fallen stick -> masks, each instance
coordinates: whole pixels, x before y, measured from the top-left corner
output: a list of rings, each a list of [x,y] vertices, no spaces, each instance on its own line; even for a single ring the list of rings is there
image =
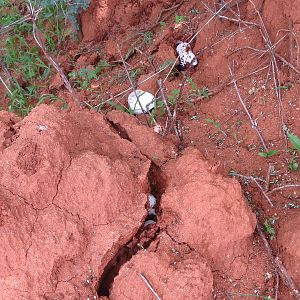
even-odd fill
[[[0,80],[8,92],[11,96],[13,95],[12,91],[11,91],[2,77],[3,76],[0,76]]]
[[[138,273],[141,278],[153,294],[157,300],[161,300],[161,299],[156,292],[152,286],[143,273]]]
[[[232,81],[234,85],[236,92],[240,101],[249,119],[253,129],[255,130],[262,144],[265,151],[266,152],[268,152],[268,149],[264,140],[258,128],[257,122],[254,120],[251,114],[247,108],[243,99],[240,94],[237,84],[237,83],[233,75],[231,68],[229,64],[229,71],[232,78]]]
[[[270,205],[271,207],[275,207],[274,206],[271,199],[270,198],[265,191],[263,187],[259,184],[258,180],[261,180],[252,176],[247,176],[239,174],[235,172],[230,174],[231,176],[235,176],[254,182],[261,191],[263,195],[266,199]]]
[[[144,109],[140,101],[139,96],[136,91],[136,89],[131,78],[127,67],[123,56],[120,49],[119,44],[118,47],[118,51],[120,55],[125,71],[129,81],[132,89],[139,105],[141,109],[147,124],[149,127],[149,124],[146,115],[147,112]]]
[[[275,257],[273,253],[272,249],[268,242],[266,237],[259,223],[258,223],[256,227],[257,231],[259,234],[270,257],[272,261],[273,265],[276,270],[278,274],[285,284],[292,292],[296,299],[300,299],[300,293],[296,286],[295,282],[293,280],[289,275],[286,269],[281,261],[279,257]]]
[[[180,135],[177,128],[176,124],[175,119],[174,119],[168,104],[165,96],[164,91],[163,83],[162,79],[158,79],[157,82],[158,86],[160,91],[161,97],[163,101],[167,112],[168,118],[170,118],[171,122],[172,122],[174,127],[174,131],[177,137],[180,139]],[[166,123],[166,127],[165,132],[167,129],[167,125]],[[176,116],[175,114],[174,117]]]
[[[300,184],[288,184],[290,185],[286,185],[272,189],[273,190],[268,191],[268,194],[270,194],[277,191],[288,188],[297,187],[295,188],[300,188]]]

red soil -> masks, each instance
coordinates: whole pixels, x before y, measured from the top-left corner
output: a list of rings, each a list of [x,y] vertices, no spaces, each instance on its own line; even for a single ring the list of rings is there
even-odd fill
[[[268,194],[275,206],[271,207],[255,183],[248,180],[237,181],[228,177],[230,170],[247,176],[254,175],[269,181],[269,190],[288,184],[299,184],[299,171],[293,172],[287,168],[291,158],[298,159],[298,153],[286,150],[287,146],[282,130],[283,121],[296,135],[300,136],[299,109],[299,72],[295,72],[278,58],[279,78],[283,101],[281,105],[275,95],[270,66],[270,55],[252,49],[265,50],[265,43],[257,27],[215,17],[210,23],[206,24],[212,14],[198,1],[137,1],[93,0],[89,8],[81,17],[84,44],[81,49],[71,43],[68,52],[76,58],[76,69],[97,64],[99,60],[107,60],[114,64],[92,83],[91,89],[80,92],[80,97],[93,106],[128,88],[129,83],[120,79],[124,72],[118,49],[119,43],[124,57],[144,31],[153,31],[153,39],[150,45],[142,45],[127,61],[130,70],[141,69],[136,79],[139,83],[156,72],[168,60],[175,59],[174,47],[177,40],[189,40],[194,33],[203,28],[192,42],[192,47],[200,62],[199,67],[177,74],[171,74],[165,84],[165,95],[171,95],[173,89],[181,90],[181,94],[177,108],[177,115],[183,138],[179,142],[173,134],[162,137],[145,124],[144,116],[134,117],[104,105],[102,111],[107,114],[96,113],[87,109],[62,111],[50,106],[39,106],[24,120],[5,112],[0,112],[0,208],[0,234],[2,238],[0,265],[1,299],[137,299],[156,299],[141,276],[142,273],[162,299],[239,299],[268,296],[275,297],[276,279],[271,260],[255,230],[256,223],[274,222],[275,236],[270,242],[275,254],[280,257],[299,289],[299,238],[299,187],[283,189]],[[276,43],[276,53],[298,68],[299,58],[300,3],[281,0],[255,0],[254,4],[261,14],[272,44]],[[244,111],[229,77],[229,64],[233,70],[239,89],[269,148],[279,150],[278,154],[269,158],[260,157],[261,144]],[[243,19],[255,23],[260,22],[251,1],[239,1],[239,7],[225,13],[226,17]],[[145,228],[143,224],[147,216],[147,196],[150,191],[158,198],[158,223]],[[212,93],[208,100],[195,97],[187,76],[200,88],[207,87]],[[169,73],[167,69],[141,86],[148,91],[157,93],[156,79]],[[65,96],[60,78],[55,77],[50,87],[72,104],[72,99]],[[278,289],[279,299],[294,299],[289,289],[280,280]],[[126,106],[126,92],[123,97],[112,97],[117,104]],[[175,24],[174,14],[187,16],[182,24]],[[166,115],[157,116],[157,122],[164,128]],[[66,72],[70,72],[66,58],[62,57],[62,66]],[[206,1],[210,8],[221,7],[216,1]],[[162,13],[167,15],[162,25],[157,22]]]

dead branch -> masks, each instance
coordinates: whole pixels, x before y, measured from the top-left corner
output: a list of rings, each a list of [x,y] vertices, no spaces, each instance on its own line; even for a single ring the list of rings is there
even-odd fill
[[[65,86],[72,96],[77,105],[81,106],[81,105],[80,101],[70,83],[64,72],[57,62],[54,59],[47,51],[40,37],[41,33],[37,27],[36,22],[38,15],[40,11],[38,10],[36,11],[33,6],[31,2],[31,0],[28,0],[28,9],[30,13],[33,27],[33,36],[35,41],[42,51],[45,56],[52,65],[56,70],[62,79],[64,83]]]
[[[298,70],[295,66],[290,63],[283,57],[277,53],[275,53],[275,56],[282,61],[282,62],[288,66],[294,71],[298,74],[300,74],[300,70]]]
[[[281,261],[279,257],[275,257],[273,253],[272,249],[259,223],[258,223],[256,227],[257,231],[259,234],[268,253],[272,261],[273,265],[276,270],[278,274],[285,284],[292,292],[296,299],[300,299],[300,293],[296,286],[295,282],[293,280],[289,275],[286,269]]]
[[[157,300],[161,300],[161,299],[156,292],[148,280],[143,273],[138,273],[141,278],[150,290]]]
[[[259,19],[260,23],[260,25],[259,30],[261,35],[270,54],[271,63],[272,71],[272,75],[275,89],[275,93],[279,104],[279,115],[281,119],[282,124],[284,124],[283,106],[282,102],[282,98],[281,89],[279,88],[281,85],[280,79],[278,74],[279,70],[275,54],[275,50],[274,46],[271,41],[269,34],[267,30],[260,12],[256,7],[252,0],[248,0],[252,5]],[[287,145],[287,139],[284,133],[284,137],[286,145]]]
[[[12,91],[10,90],[5,81],[2,77],[3,76],[0,76],[0,80],[10,95],[13,95]]]
[[[265,192],[268,192],[269,191],[270,179],[271,174],[274,169],[274,165],[271,163],[269,163],[267,174],[266,179],[265,189],[264,187]]]
[[[176,125],[176,120],[174,119],[168,104],[165,96],[164,91],[163,83],[162,79],[158,79],[157,82],[160,92],[161,97],[164,103],[167,113],[167,115],[170,120],[173,124],[174,131],[177,137],[180,139],[180,135],[178,131],[178,129]],[[167,131],[168,125],[167,123],[166,126],[165,131]]]
[[[235,172],[230,174],[232,176],[240,177],[241,178],[254,182],[261,191],[263,195],[266,199],[272,208],[274,206],[271,199],[270,198],[265,191],[261,185],[258,181],[261,181],[261,179],[253,177],[254,176],[247,176],[239,174]]]
[[[131,91],[132,91],[132,86],[131,86],[126,89],[121,91],[115,95],[103,101],[99,104],[94,107],[93,108],[93,109],[97,109],[101,106],[110,101],[114,100],[114,99],[122,96]],[[153,74],[146,78],[142,81],[140,82],[140,86],[141,85],[149,80],[162,72],[168,68],[170,66],[165,66],[165,67]],[[139,86],[138,84],[137,87]]]
[[[256,122],[247,108],[243,99],[240,94],[237,84],[236,80],[234,78],[231,68],[229,64],[229,71],[232,78],[232,81],[234,85],[236,92],[241,103],[249,119],[253,129],[255,130],[262,144],[265,151],[268,152],[268,149],[262,136],[258,128],[257,122]]]
[[[217,12],[212,15],[209,19],[195,34],[189,39],[188,43],[191,43],[205,27],[217,16],[218,16],[219,13],[229,4],[234,0],[230,0],[229,2],[224,4]]]
[[[275,188],[268,192],[268,194],[274,193],[274,192],[285,189],[290,188],[300,188],[300,184],[288,184],[290,185],[286,185]]]
[[[141,109],[143,114],[146,121],[146,123],[149,127],[148,121],[146,115],[147,112],[144,109],[141,103],[138,95],[136,91],[136,89],[131,78],[126,64],[123,56],[120,49],[119,44],[118,46],[118,51],[120,55],[120,57],[122,61],[126,74],[130,83],[132,89],[134,93],[138,103]]]

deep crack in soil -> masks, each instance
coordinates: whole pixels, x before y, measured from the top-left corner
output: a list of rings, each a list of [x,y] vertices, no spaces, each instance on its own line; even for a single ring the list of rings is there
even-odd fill
[[[124,245],[119,248],[116,253],[113,257],[104,268],[102,275],[100,277],[97,287],[97,292],[99,297],[104,296],[109,297],[111,288],[115,278],[124,264],[132,259],[132,257],[138,253],[138,251],[147,249],[156,238],[160,231],[160,227],[156,224],[152,224],[145,227],[145,221],[153,219],[153,215],[148,215],[141,221],[141,225],[133,237]],[[160,185],[158,181],[161,177],[160,168],[153,163],[151,163],[150,169],[148,173],[148,178],[150,185],[150,193],[155,196],[156,200],[156,211],[159,212],[159,205],[161,197],[165,189],[164,185]],[[119,134],[122,138],[124,135]],[[146,203],[146,207],[148,207],[148,203]]]
[[[160,231],[158,224],[153,224],[146,226],[144,225],[147,220],[152,220],[157,221],[157,216],[149,215],[149,214],[141,220],[141,225],[132,238],[125,244],[119,248],[113,257],[104,268],[97,285],[97,293],[99,297],[104,296],[109,297],[111,288],[115,278],[118,275],[121,268],[125,263],[131,260],[133,256],[137,254],[139,250],[146,250],[156,238]],[[150,187],[150,192],[156,199],[156,203],[155,208],[156,212],[159,212],[160,199],[165,190],[165,183],[160,168],[152,162],[148,174],[148,179]],[[107,120],[112,130],[118,134],[121,138],[132,142],[125,128],[120,125],[108,120]],[[149,203],[144,204],[147,210]]]

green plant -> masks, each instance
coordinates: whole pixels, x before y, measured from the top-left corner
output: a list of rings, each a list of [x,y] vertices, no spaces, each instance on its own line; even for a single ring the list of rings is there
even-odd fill
[[[191,85],[191,90],[189,94],[189,97],[196,97],[205,98],[209,98],[208,88],[204,87],[201,89],[199,89],[199,88],[195,82],[194,82],[192,78],[187,78],[187,82]]]
[[[289,170],[290,170],[294,172],[296,172],[298,170],[299,166],[299,165],[297,157],[293,157],[289,160],[288,165]]]
[[[48,79],[51,74],[51,70],[39,47],[35,43],[32,37],[32,23],[30,19],[24,18],[24,11],[20,9],[25,6],[20,5],[16,5],[15,1],[0,0],[0,11],[1,15],[0,22],[0,27],[5,28],[7,33],[5,38],[0,41],[0,53],[1,59],[8,70],[14,77],[9,86],[11,93],[7,94],[9,100],[8,109],[21,115],[25,115],[29,113],[32,108],[50,98],[54,101],[55,96],[50,94],[46,97],[40,96],[41,92],[44,87],[40,82]],[[32,2],[36,10],[40,8],[37,20],[37,26],[42,33],[44,38],[44,43],[48,51],[55,53],[57,52],[57,46],[61,44],[65,39],[65,19],[67,8],[71,3],[67,1],[43,1],[33,0]],[[82,2],[78,0],[75,6]],[[19,82],[14,78],[20,78]]]
[[[156,121],[157,117],[161,117],[164,113],[164,104],[162,100],[155,99],[154,102],[155,103],[154,107],[150,112],[150,123],[151,125],[156,124]]]
[[[199,10],[195,8],[191,8],[190,11],[190,13],[195,15],[200,14],[200,11]]]
[[[166,25],[166,22],[162,21],[159,22],[161,29],[164,29]]]
[[[267,152],[260,152],[257,154],[261,157],[268,158],[273,156],[277,154],[278,152],[278,150],[271,150]]]
[[[145,45],[151,45],[153,41],[153,37],[154,35],[152,31],[146,31],[145,33],[144,31],[143,37],[143,41]]]
[[[178,24],[183,23],[185,20],[185,16],[181,15],[175,15],[175,23]]]
[[[111,83],[114,81],[115,81],[120,84],[121,83],[126,82],[124,81],[128,80],[128,77],[125,71],[122,69],[121,71],[120,69],[114,78],[112,78]],[[142,69],[140,68],[135,68],[130,70],[129,71],[129,75],[132,81],[135,81],[140,74],[142,73]]]
[[[274,299],[270,296],[262,296],[254,294],[248,294],[238,293],[232,292],[228,294],[235,295],[240,297],[244,297],[246,298],[250,297],[257,298],[264,300],[272,300]]]
[[[77,71],[73,71],[68,74],[69,78],[72,79],[73,79],[75,86],[76,87],[80,88],[81,90],[85,90],[90,87],[91,81],[98,78],[98,74],[97,70],[89,68],[81,68],[81,69]]]
[[[266,219],[264,223],[264,228],[266,232],[269,236],[270,240],[273,240],[275,238],[276,234],[276,232],[273,226],[272,227],[272,222],[274,225],[274,221],[271,219]]]
[[[295,149],[299,152],[300,152],[300,140],[298,136],[294,134],[292,134],[288,129],[286,133],[287,135],[287,136],[294,148]]]
[[[277,90],[285,90],[285,91],[289,89],[289,86],[279,86],[275,88],[272,89]]]
[[[34,0],[33,2],[36,8],[40,7],[46,9],[55,7],[59,9],[60,13],[69,19],[70,19],[73,24],[75,29],[79,31],[79,25],[77,16],[81,11],[86,10],[89,6],[91,0],[78,0],[74,1],[64,0]]]
[[[220,129],[221,128],[221,124],[213,120],[213,119],[208,118],[204,120],[209,123],[214,125],[217,129]]]
[[[174,105],[175,105],[180,96],[180,89],[174,89],[170,91],[172,92],[171,93],[168,97],[168,101],[169,105],[173,106]]]

